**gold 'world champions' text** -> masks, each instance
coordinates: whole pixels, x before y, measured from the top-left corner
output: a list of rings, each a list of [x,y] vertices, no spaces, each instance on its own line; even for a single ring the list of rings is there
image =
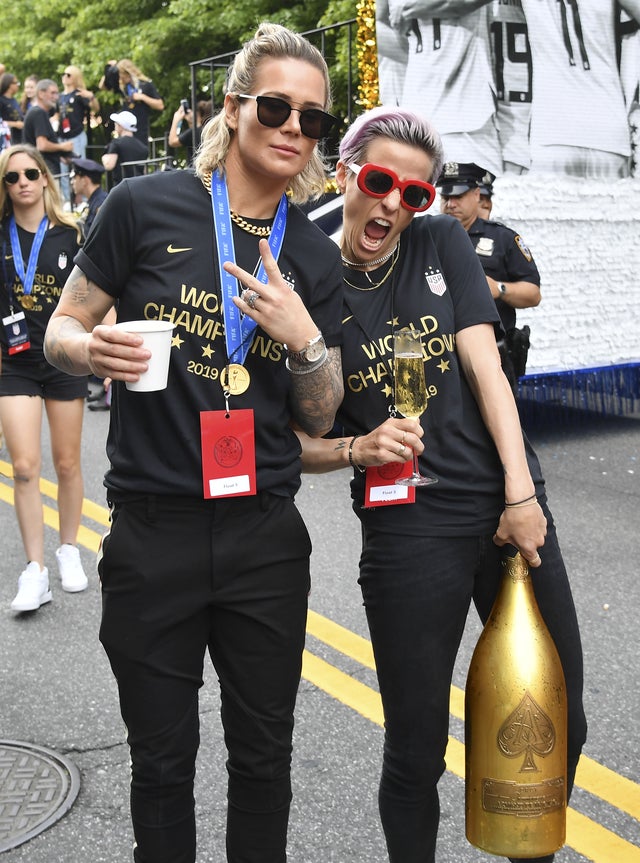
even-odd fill
[[[187,364],[187,370],[195,375],[212,380],[218,380],[221,369],[226,365],[226,347],[223,341],[218,345],[219,340],[224,340],[225,333],[219,297],[214,293],[181,284],[180,301],[182,308],[150,302],[144,306],[143,315],[146,319],[168,321],[174,324],[177,330],[173,338],[173,346],[180,349],[182,342],[179,331],[203,339],[201,358],[191,358]],[[282,361],[284,350],[282,343],[273,340],[258,330],[249,350],[253,354],[259,354],[262,358],[276,363]],[[223,359],[218,363],[207,362],[219,348]]]
[[[359,393],[369,387],[387,383],[391,386],[393,382],[393,335],[391,331],[374,342],[361,344],[361,348],[370,365],[346,377],[346,385],[352,393]],[[455,333],[434,335],[438,328],[437,319],[430,314],[420,318],[417,324],[409,323],[407,326],[423,334],[423,359],[425,363],[446,357],[440,364],[440,372],[450,371],[449,364],[455,348]],[[428,384],[427,391],[429,397],[436,395],[437,387]]]

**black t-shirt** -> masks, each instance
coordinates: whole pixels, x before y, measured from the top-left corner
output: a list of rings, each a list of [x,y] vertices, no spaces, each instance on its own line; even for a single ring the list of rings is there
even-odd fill
[[[88,119],[90,111],[90,102],[81,95],[77,89],[70,93],[63,93],[59,96],[60,118],[60,129],[59,133],[62,140],[68,140],[76,137],[82,133],[84,129],[85,120]]]
[[[14,122],[23,120],[23,115],[19,104],[15,98],[0,95],[0,118],[6,121]],[[22,129],[11,127],[11,144],[17,144],[22,142]]]
[[[476,535],[494,530],[504,502],[504,476],[499,457],[459,363],[455,348],[456,334],[469,326],[485,323],[498,324],[498,317],[494,301],[467,234],[457,220],[447,216],[416,217],[402,234],[400,256],[391,279],[375,290],[359,290],[345,284],[342,360],[346,394],[338,417],[347,434],[366,433],[386,419],[393,397],[393,329],[411,326],[423,333],[428,406],[421,419],[424,430],[425,451],[421,460],[423,472],[434,474],[439,480],[437,485],[416,489],[416,504],[363,509],[365,475],[356,472],[351,486],[355,512],[365,522],[378,529],[399,534],[445,535]],[[528,446],[531,472],[543,491],[536,457]],[[347,269],[347,279],[356,283]]]
[[[133,93],[136,92],[132,85],[128,85],[124,94],[123,109],[130,111],[137,117],[137,130],[133,135],[144,144],[148,150],[148,144],[151,108],[143,101],[133,99]],[[140,81],[138,87],[138,91],[151,98],[156,99],[160,98],[160,94],[152,81]]]
[[[194,140],[194,130],[186,125],[186,129],[182,130],[179,136],[180,144],[186,148],[187,154],[187,161],[191,163],[194,155],[200,144],[203,130],[203,126],[197,126],[195,129],[195,143]]]
[[[14,311],[24,311],[31,343],[30,349],[11,357],[10,362],[39,362],[44,358],[43,349],[44,334],[49,320],[59,300],[64,285],[72,269],[74,258],[78,250],[77,232],[72,228],[64,226],[54,226],[47,230],[39,255],[31,297],[34,302],[33,308],[25,308],[32,303],[24,300],[24,291],[22,283],[16,274],[7,219],[0,228],[0,242],[2,246],[2,289],[0,297],[1,318],[9,315],[11,306]],[[35,235],[18,227],[18,234],[25,272]],[[6,358],[6,332],[1,326],[0,335],[2,346],[3,362]]]
[[[516,232],[499,222],[478,218],[471,226],[468,232],[485,274],[499,282],[527,281],[540,286],[540,276],[530,251],[520,236]],[[516,325],[516,309],[499,298],[496,303],[505,332]]]
[[[171,320],[175,325],[167,390],[153,393],[129,392],[123,383],[115,381],[107,449],[111,465],[105,485],[114,491],[203,496],[200,442],[200,411],[225,409],[220,373],[227,361],[213,225],[211,197],[191,170],[162,172],[121,182],[109,195],[98,214],[86,243],[75,261],[93,282],[117,299],[119,321],[145,318]],[[252,380],[246,394],[231,397],[231,409],[253,409],[256,443],[257,488],[291,497],[300,485],[299,442],[290,427],[290,375],[286,368],[284,347],[258,328],[245,364]],[[280,271],[301,296],[329,346],[339,344],[342,295],[340,255],[337,246],[295,207],[290,205],[283,248],[279,260]],[[237,261],[252,272],[258,260],[257,238],[235,230]]]
[[[59,143],[50,121],[48,113],[38,105],[33,105],[27,112],[24,123],[23,132],[23,141],[37,148],[37,137],[44,137],[49,141],[53,143]],[[57,152],[43,152],[42,155],[53,174],[60,175],[60,154],[58,150]]]
[[[132,135],[123,135],[110,141],[104,153],[116,153],[118,156],[118,160],[112,172],[113,183],[117,185],[123,178],[130,177],[139,176],[144,173],[144,165],[132,165],[123,167],[123,163],[146,160],[148,156],[148,150],[145,144]]]

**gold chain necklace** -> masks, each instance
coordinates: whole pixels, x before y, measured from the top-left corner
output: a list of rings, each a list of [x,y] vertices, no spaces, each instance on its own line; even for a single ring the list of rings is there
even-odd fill
[[[241,216],[230,210],[230,219],[244,231],[252,235],[260,237],[269,237],[271,232],[272,226],[257,225],[247,221]],[[211,186],[212,172],[208,171],[202,174],[201,181],[211,196]]]
[[[399,258],[400,245],[399,242],[394,251],[394,256],[390,266],[385,274],[380,281],[373,283],[369,277],[368,273],[364,273],[370,283],[370,287],[364,287],[358,286],[350,282],[343,276],[343,280],[346,284],[355,289],[362,292],[367,292],[375,290],[387,281],[391,274]]]
[[[260,226],[247,221],[242,217],[232,211],[230,211],[231,220],[236,224],[244,231],[250,234],[261,237],[269,237],[271,232],[271,225],[264,226]]]

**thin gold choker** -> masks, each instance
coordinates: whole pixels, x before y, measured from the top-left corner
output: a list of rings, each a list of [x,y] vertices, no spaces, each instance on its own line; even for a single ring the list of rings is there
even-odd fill
[[[382,257],[373,261],[361,262],[353,262],[347,259],[342,254],[341,256],[343,264],[353,268],[362,268],[372,266],[374,267],[386,262],[394,253],[398,247],[398,243],[392,250]]]
[[[244,231],[252,235],[260,237],[269,237],[272,229],[272,225],[257,225],[247,221],[241,216],[230,210],[230,219]],[[212,172],[209,171],[202,174],[201,180],[210,195],[211,193],[211,184]]]

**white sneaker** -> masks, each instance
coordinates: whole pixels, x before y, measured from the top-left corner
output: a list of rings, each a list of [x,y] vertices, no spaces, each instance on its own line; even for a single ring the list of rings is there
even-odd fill
[[[65,544],[56,550],[56,557],[63,590],[67,592],[79,592],[85,590],[88,585],[88,579],[83,569],[78,548],[70,544]]]
[[[31,560],[19,577],[18,592],[11,604],[11,609],[15,611],[31,611],[36,610],[43,604],[51,601],[52,594],[49,588],[48,571],[46,567],[41,570],[37,562]]]

